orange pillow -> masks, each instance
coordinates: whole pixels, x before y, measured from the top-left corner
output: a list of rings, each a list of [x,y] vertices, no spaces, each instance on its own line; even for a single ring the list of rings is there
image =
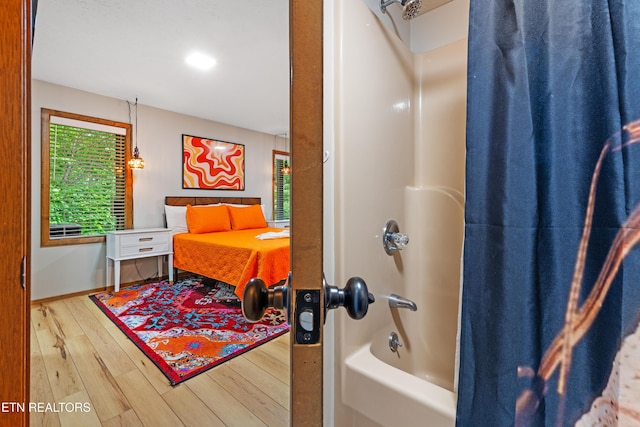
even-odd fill
[[[218,206],[195,206],[187,205],[186,214],[186,221],[190,233],[198,234],[211,232],[226,231],[230,231],[230,222],[229,213],[226,206],[222,205]]]
[[[266,221],[262,209],[260,205],[251,205],[247,207],[239,207],[227,206],[229,211],[232,229],[237,230],[259,228],[263,228],[267,227]]]

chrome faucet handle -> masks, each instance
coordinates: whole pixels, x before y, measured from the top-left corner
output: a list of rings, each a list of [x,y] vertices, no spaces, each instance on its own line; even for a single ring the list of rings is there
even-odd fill
[[[391,235],[391,239],[397,250],[401,250],[407,246],[409,242],[409,238],[406,234],[397,232]]]
[[[408,245],[409,241],[409,237],[405,234],[399,232],[399,228],[397,222],[394,220],[389,220],[385,225],[383,231],[383,246],[385,251],[388,255],[392,255],[396,252],[403,249]]]

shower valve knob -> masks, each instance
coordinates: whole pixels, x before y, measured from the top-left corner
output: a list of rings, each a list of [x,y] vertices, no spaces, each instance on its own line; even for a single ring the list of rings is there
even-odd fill
[[[404,249],[408,245],[409,241],[409,237],[405,234],[399,232],[399,228],[397,222],[394,220],[389,220],[385,225],[383,231],[383,246],[385,251],[388,255],[392,255],[398,251]]]
[[[357,320],[362,318],[367,314],[369,304],[375,303],[375,298],[373,294],[369,293],[365,281],[359,277],[353,277],[348,280],[346,286],[342,289],[337,288],[339,287],[328,285],[325,281],[323,285],[325,297],[325,309],[334,309],[341,306],[346,309],[350,317]]]
[[[407,246],[409,242],[409,238],[406,234],[400,233],[393,233],[391,236],[391,240],[398,250],[400,250]]]

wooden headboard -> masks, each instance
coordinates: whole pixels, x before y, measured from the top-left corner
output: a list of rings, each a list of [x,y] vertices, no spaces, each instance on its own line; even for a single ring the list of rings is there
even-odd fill
[[[171,206],[204,205],[220,203],[239,204],[248,205],[261,204],[261,197],[207,197],[193,196],[189,197],[179,196],[165,196],[165,204]]]

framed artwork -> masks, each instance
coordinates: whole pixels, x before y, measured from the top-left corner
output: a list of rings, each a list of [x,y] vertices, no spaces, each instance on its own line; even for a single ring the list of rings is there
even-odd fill
[[[245,190],[245,175],[244,171],[245,145],[183,134],[183,189],[190,189],[240,190]]]

